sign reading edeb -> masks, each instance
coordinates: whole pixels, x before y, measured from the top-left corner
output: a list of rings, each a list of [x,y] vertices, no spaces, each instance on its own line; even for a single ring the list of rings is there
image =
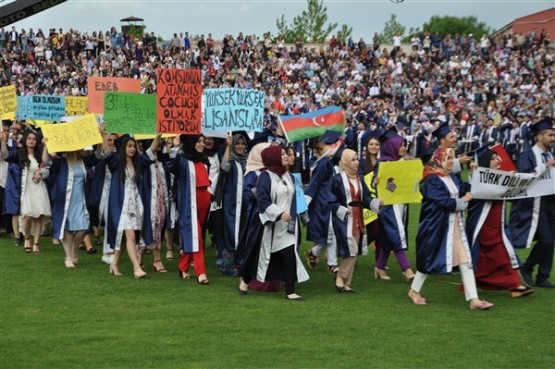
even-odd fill
[[[140,93],[141,89],[141,84],[140,80],[131,78],[94,77],[90,77],[87,82],[88,90],[88,111],[91,113],[104,114],[104,94],[107,92],[117,92]]]

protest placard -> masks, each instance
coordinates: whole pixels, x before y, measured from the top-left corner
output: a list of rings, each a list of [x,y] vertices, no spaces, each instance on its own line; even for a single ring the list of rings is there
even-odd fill
[[[474,199],[486,199],[490,200],[499,199],[516,199],[542,196],[555,194],[555,168],[551,168],[538,175],[527,173],[517,173],[479,167],[471,173],[471,192]]]
[[[48,138],[47,144],[48,151],[52,153],[74,151],[82,149],[86,147],[100,143],[103,141],[102,135],[100,134],[96,118],[93,114],[87,114],[82,117],[67,123],[49,124],[41,126],[44,136]]]
[[[201,133],[201,113],[202,91],[202,75],[200,70],[196,69],[192,70],[176,69],[157,69],[157,133],[170,133],[197,134]]]
[[[30,105],[30,96],[17,96],[17,109],[15,113],[15,118],[19,120],[24,120],[29,118],[31,106]]]
[[[138,141],[143,140],[155,139],[158,136],[155,134],[135,134],[134,133],[133,138]],[[163,134],[162,133],[161,138],[172,138],[178,135],[178,134],[173,133],[175,134]]]
[[[17,96],[17,109],[15,114],[15,118],[20,120],[59,121],[62,117],[66,115],[65,110],[65,98],[62,96],[38,95],[34,95],[32,96]]]
[[[16,88],[14,84],[9,86],[3,87],[0,88],[0,115],[9,114],[7,113],[15,112],[17,108],[17,99]]]
[[[66,116],[85,115],[87,112],[88,98],[85,96],[66,96],[65,100],[66,104]]]
[[[130,93],[108,92],[105,94],[104,113],[104,122],[108,132],[139,134],[156,134],[156,95],[150,94]]]
[[[409,160],[407,161],[398,161],[380,162],[377,175],[378,179],[377,191],[378,197],[382,200],[384,205],[412,203],[421,203],[422,197],[419,188],[419,183],[422,178],[423,168],[421,160]]]
[[[368,209],[364,208],[363,211],[363,220],[365,225],[370,224],[370,223],[378,218],[378,214]],[[364,177],[364,181],[368,189],[372,188],[371,187],[372,180],[374,173],[373,172],[366,174]]]
[[[216,131],[230,131],[237,130],[263,132],[264,93],[253,89],[222,88],[220,89],[208,89],[204,91],[204,102],[205,106],[203,128],[203,132]]]
[[[129,78],[101,77],[89,77],[87,82],[88,92],[88,112],[93,113],[103,114],[104,110],[104,94],[107,92],[118,92],[141,93],[141,83],[139,79]]]
[[[302,188],[302,179],[300,173],[292,173],[295,182],[296,200],[296,208],[297,214],[300,214],[308,210],[308,206],[306,201],[304,192]]]

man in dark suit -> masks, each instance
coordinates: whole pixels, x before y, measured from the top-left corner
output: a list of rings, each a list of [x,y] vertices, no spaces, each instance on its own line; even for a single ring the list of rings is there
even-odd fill
[[[555,288],[555,286],[549,279],[553,264],[555,244],[555,194],[538,197],[515,200],[512,205],[509,223],[510,233],[514,247],[529,247],[533,240],[537,241],[533,247],[527,259],[520,269],[522,278],[525,284],[531,287]],[[523,152],[518,159],[517,165],[519,172],[553,175],[553,167],[555,167],[555,160],[550,151],[555,145],[555,131],[552,118],[545,118],[529,127],[536,139],[536,144],[530,149]],[[532,276],[535,265],[539,265],[535,283]]]

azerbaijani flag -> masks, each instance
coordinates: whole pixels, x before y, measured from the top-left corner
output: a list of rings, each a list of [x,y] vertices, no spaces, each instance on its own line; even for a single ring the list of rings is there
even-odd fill
[[[279,122],[289,143],[310,138],[319,137],[323,135],[325,131],[329,130],[343,132],[344,126],[344,114],[340,108],[333,106],[299,115],[279,115]]]

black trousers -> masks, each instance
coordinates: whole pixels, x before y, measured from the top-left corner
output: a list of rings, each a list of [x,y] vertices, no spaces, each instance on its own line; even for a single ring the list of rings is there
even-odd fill
[[[543,196],[541,200],[538,224],[535,236],[536,242],[522,268],[531,273],[537,264],[539,267],[536,282],[540,282],[549,279],[553,265],[553,261],[555,246],[555,195]]]
[[[267,281],[276,280],[281,280],[284,282],[286,295],[295,294],[295,283],[297,279],[296,264],[296,259],[294,245],[290,246],[271,254],[266,279]]]

